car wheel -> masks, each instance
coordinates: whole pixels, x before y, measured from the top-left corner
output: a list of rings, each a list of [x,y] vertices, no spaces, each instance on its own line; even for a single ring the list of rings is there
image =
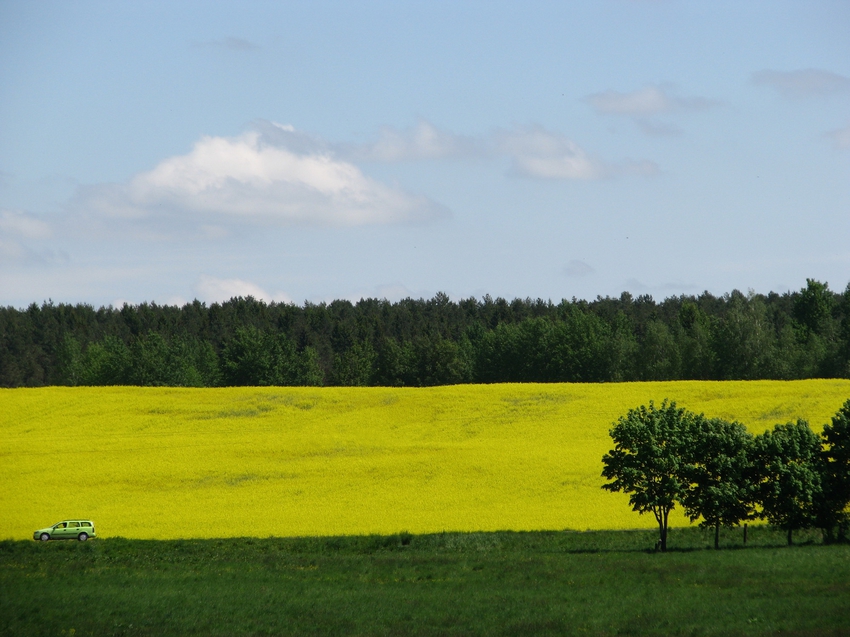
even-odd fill
[[[40,536],[40,540],[44,542],[48,541],[50,539],[48,534],[46,533],[42,533]]]
[[[84,542],[88,539],[88,535],[84,532],[79,534],[78,539],[80,542]]]

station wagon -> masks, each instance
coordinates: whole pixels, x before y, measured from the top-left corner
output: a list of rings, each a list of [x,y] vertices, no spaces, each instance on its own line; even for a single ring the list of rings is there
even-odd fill
[[[96,537],[95,529],[92,521],[88,520],[64,520],[46,528],[40,529],[34,532],[33,537],[35,540],[46,541],[51,540],[76,539],[80,541],[85,541],[90,538]]]

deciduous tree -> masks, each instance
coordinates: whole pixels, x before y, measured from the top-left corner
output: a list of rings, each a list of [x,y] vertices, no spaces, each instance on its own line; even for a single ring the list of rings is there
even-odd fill
[[[816,521],[816,504],[822,493],[822,483],[817,464],[821,451],[821,441],[804,420],[799,420],[795,423],[778,424],[773,429],[755,437],[752,447],[752,461],[756,471],[758,500],[762,508],[760,515],[771,523],[787,531],[788,545],[792,544],[794,530],[811,527]]]
[[[685,512],[692,522],[701,518],[700,526],[715,528],[714,543],[715,549],[719,548],[719,530],[721,526],[737,526],[741,521],[751,518],[754,513],[754,488],[750,477],[751,471],[749,449],[753,439],[742,424],[718,419],[709,419],[701,415],[690,420],[690,429],[682,435],[687,440],[682,450],[682,479],[684,483],[682,502]]]
[[[830,424],[825,425],[822,435],[823,443],[820,466],[823,492],[818,502],[818,526],[824,530],[828,541],[832,541],[834,529],[838,528],[838,539],[846,541],[849,521],[847,508],[850,503],[850,399],[848,399],[835,415]]]
[[[666,551],[669,513],[682,496],[684,488],[681,477],[682,469],[682,450],[686,440],[683,439],[695,415],[666,400],[657,408],[651,400],[648,406],[641,406],[620,417],[609,432],[616,446],[602,458],[604,467],[602,476],[611,481],[601,487],[609,491],[627,493],[633,510],[641,514],[651,512],[659,525],[661,551]]]

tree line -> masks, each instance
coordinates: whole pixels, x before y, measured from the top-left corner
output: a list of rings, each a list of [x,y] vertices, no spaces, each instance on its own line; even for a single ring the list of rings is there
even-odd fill
[[[659,526],[659,548],[666,552],[669,512],[679,504],[691,521],[700,520],[701,526],[714,527],[714,548],[719,548],[720,526],[733,527],[747,520],[762,519],[787,531],[787,542],[791,546],[794,530],[813,527],[823,529],[825,542],[847,541],[850,497],[850,400],[846,401],[820,435],[815,434],[805,420],[779,425],[753,437],[742,424],[693,413],[665,400],[659,408],[652,403],[631,410],[617,421],[609,432],[616,446],[603,457],[603,477],[610,481],[601,487],[609,491],[629,493],[629,502],[635,512],[653,514]]]
[[[809,279],[804,289],[781,294],[729,293],[673,296],[658,303],[648,295],[560,301],[490,298],[451,301],[444,293],[429,299],[339,301],[302,305],[263,302],[249,297],[209,305],[196,301],[180,307],[148,303],[96,308],[83,304],[33,304],[24,309],[0,308],[0,386],[103,385],[227,386],[232,385],[348,385],[423,386],[462,383],[525,382],[603,382],[645,380],[793,379],[819,377],[850,377],[850,284],[843,293],[831,291],[827,284]]]

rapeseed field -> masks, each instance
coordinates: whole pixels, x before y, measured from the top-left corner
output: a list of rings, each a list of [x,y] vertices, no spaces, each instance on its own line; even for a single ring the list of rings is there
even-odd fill
[[[801,416],[818,432],[850,395],[850,380],[467,385],[427,388],[229,388],[207,389],[118,387],[13,389],[0,391],[0,538],[30,538],[32,531],[65,518],[93,518],[99,535],[162,539],[246,536],[286,536],[455,531],[654,528],[655,519],[630,512],[626,496],[601,491],[601,456],[612,447],[608,432],[614,420],[634,406],[668,398],[693,411],[743,422],[754,433]],[[670,525],[688,524],[680,514]]]

